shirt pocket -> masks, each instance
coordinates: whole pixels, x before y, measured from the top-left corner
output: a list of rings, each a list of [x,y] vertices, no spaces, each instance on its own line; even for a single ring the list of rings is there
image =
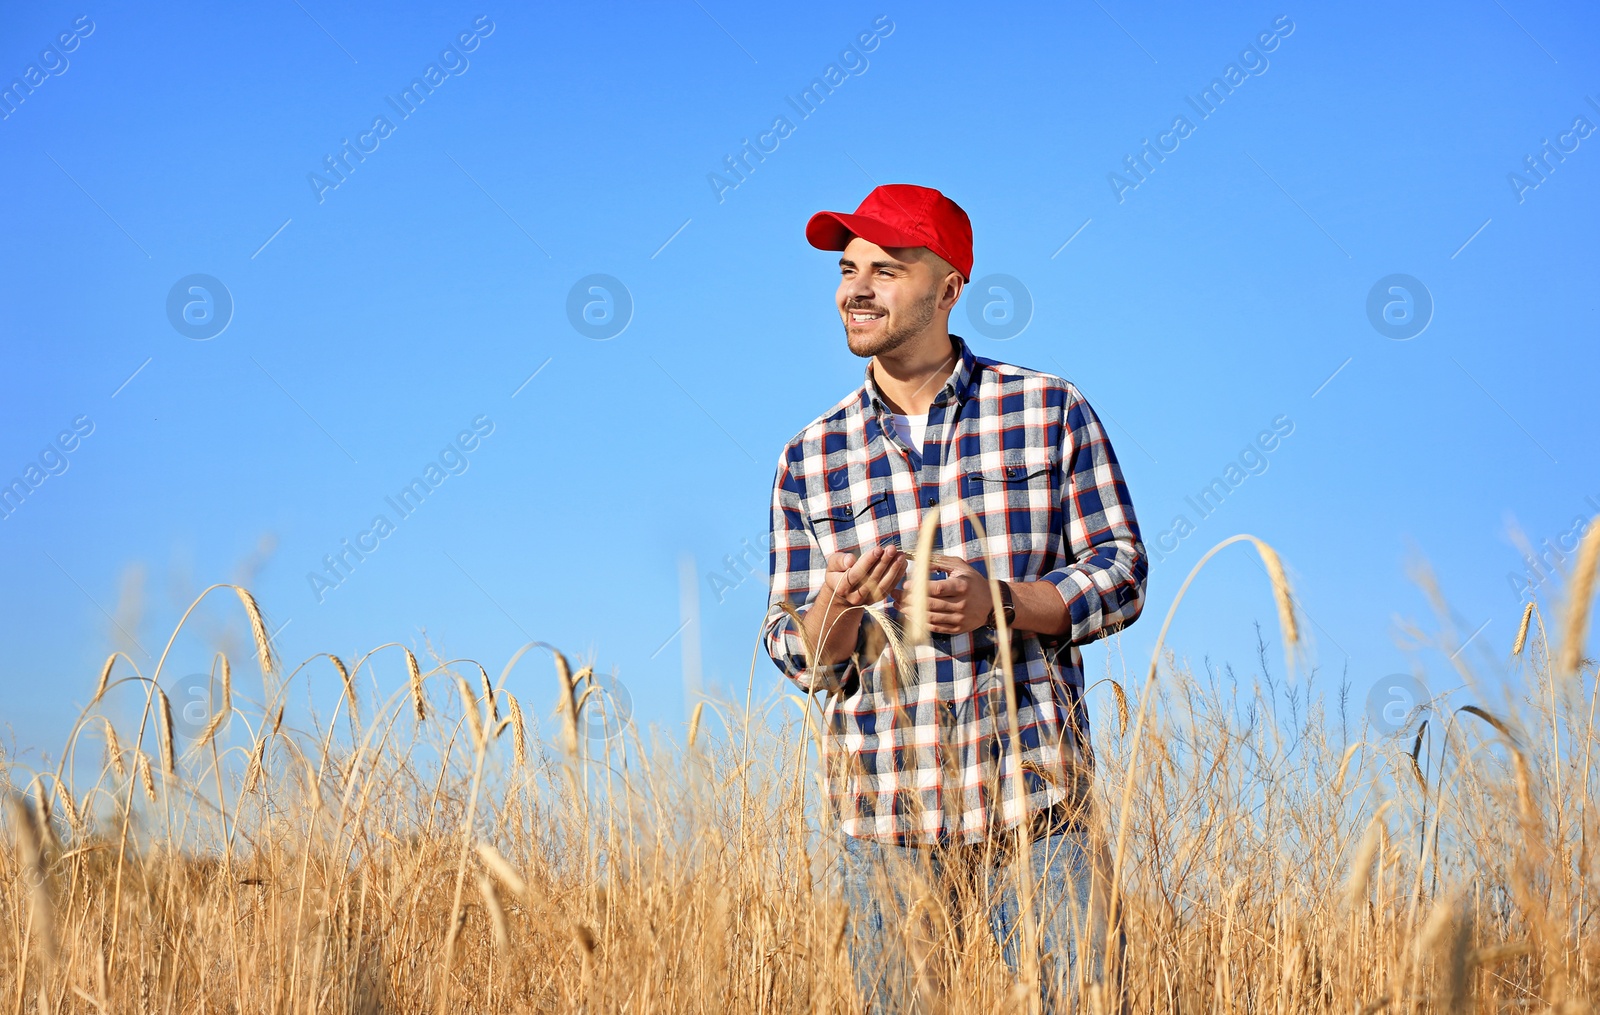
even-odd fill
[[[891,494],[886,483],[881,485],[874,483],[865,499],[860,501],[851,501],[844,497],[836,495],[811,516],[813,530],[825,555],[842,552],[857,553],[876,544],[879,534],[877,520],[878,510]]]
[[[992,493],[1003,489],[1007,494],[1048,487],[1052,480],[1050,450],[1045,447],[1003,448],[997,460],[988,454],[983,468],[971,475],[986,491]]]
[[[1016,563],[1031,571],[1021,558],[1047,552],[1051,534],[1056,528],[1059,508],[1058,477],[1048,447],[1003,448],[998,457],[988,456],[982,468],[968,475],[966,484],[969,504],[983,519],[985,528],[996,550],[1004,546]],[[1012,578],[1024,577],[1013,570]]]

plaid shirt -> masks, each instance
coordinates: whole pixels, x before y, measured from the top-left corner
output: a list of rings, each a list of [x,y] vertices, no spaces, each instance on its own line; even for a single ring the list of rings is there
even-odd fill
[[[1055,376],[976,357],[958,337],[959,361],[931,406],[921,449],[902,444],[868,366],[865,384],[791,440],[778,464],[771,513],[771,592],[763,636],[770,657],[804,690],[826,690],[828,791],[846,834],[900,844],[975,843],[1024,819],[1013,786],[1005,689],[992,627],[956,635],[934,634],[914,651],[914,670],[893,697],[880,675],[894,658],[865,618],[853,657],[833,666],[808,668],[797,624],[778,604],[805,609],[822,590],[827,555],[891,543],[914,548],[924,509],[941,511],[935,551],[966,560],[987,576],[986,555],[1006,581],[1052,581],[1070,609],[1071,632],[1058,638],[1019,632],[1012,636],[1020,750],[1027,815],[1069,799],[1091,763],[1080,645],[1115,631],[1139,617],[1148,565],[1131,501],[1111,445],[1094,412],[1073,385]],[[961,511],[958,498],[983,522],[987,546]]]

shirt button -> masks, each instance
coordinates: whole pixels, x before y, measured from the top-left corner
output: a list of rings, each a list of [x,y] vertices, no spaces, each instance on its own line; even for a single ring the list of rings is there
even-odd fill
[[[934,506],[937,502],[937,498],[936,494],[930,494],[927,495],[926,502],[926,506]]]

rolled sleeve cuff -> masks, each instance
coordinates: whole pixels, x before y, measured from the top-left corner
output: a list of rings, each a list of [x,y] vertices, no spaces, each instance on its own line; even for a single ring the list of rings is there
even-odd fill
[[[793,619],[786,615],[781,617],[768,640],[769,654],[784,673],[806,692],[821,690],[831,692],[838,690],[853,674],[856,664],[853,657],[831,665],[807,667],[804,641]]]
[[[1091,576],[1083,571],[1075,568],[1062,568],[1044,574],[1043,580],[1053,582],[1068,608],[1071,624],[1071,640],[1075,642],[1091,636],[1098,630],[1099,619],[1103,614],[1103,606],[1100,593]]]

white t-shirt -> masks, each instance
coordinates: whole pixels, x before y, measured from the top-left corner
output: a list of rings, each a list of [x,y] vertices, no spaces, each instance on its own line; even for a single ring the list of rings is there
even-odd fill
[[[928,419],[928,413],[913,415],[891,414],[891,421],[897,435],[908,447],[918,450],[922,449],[926,427]]]

